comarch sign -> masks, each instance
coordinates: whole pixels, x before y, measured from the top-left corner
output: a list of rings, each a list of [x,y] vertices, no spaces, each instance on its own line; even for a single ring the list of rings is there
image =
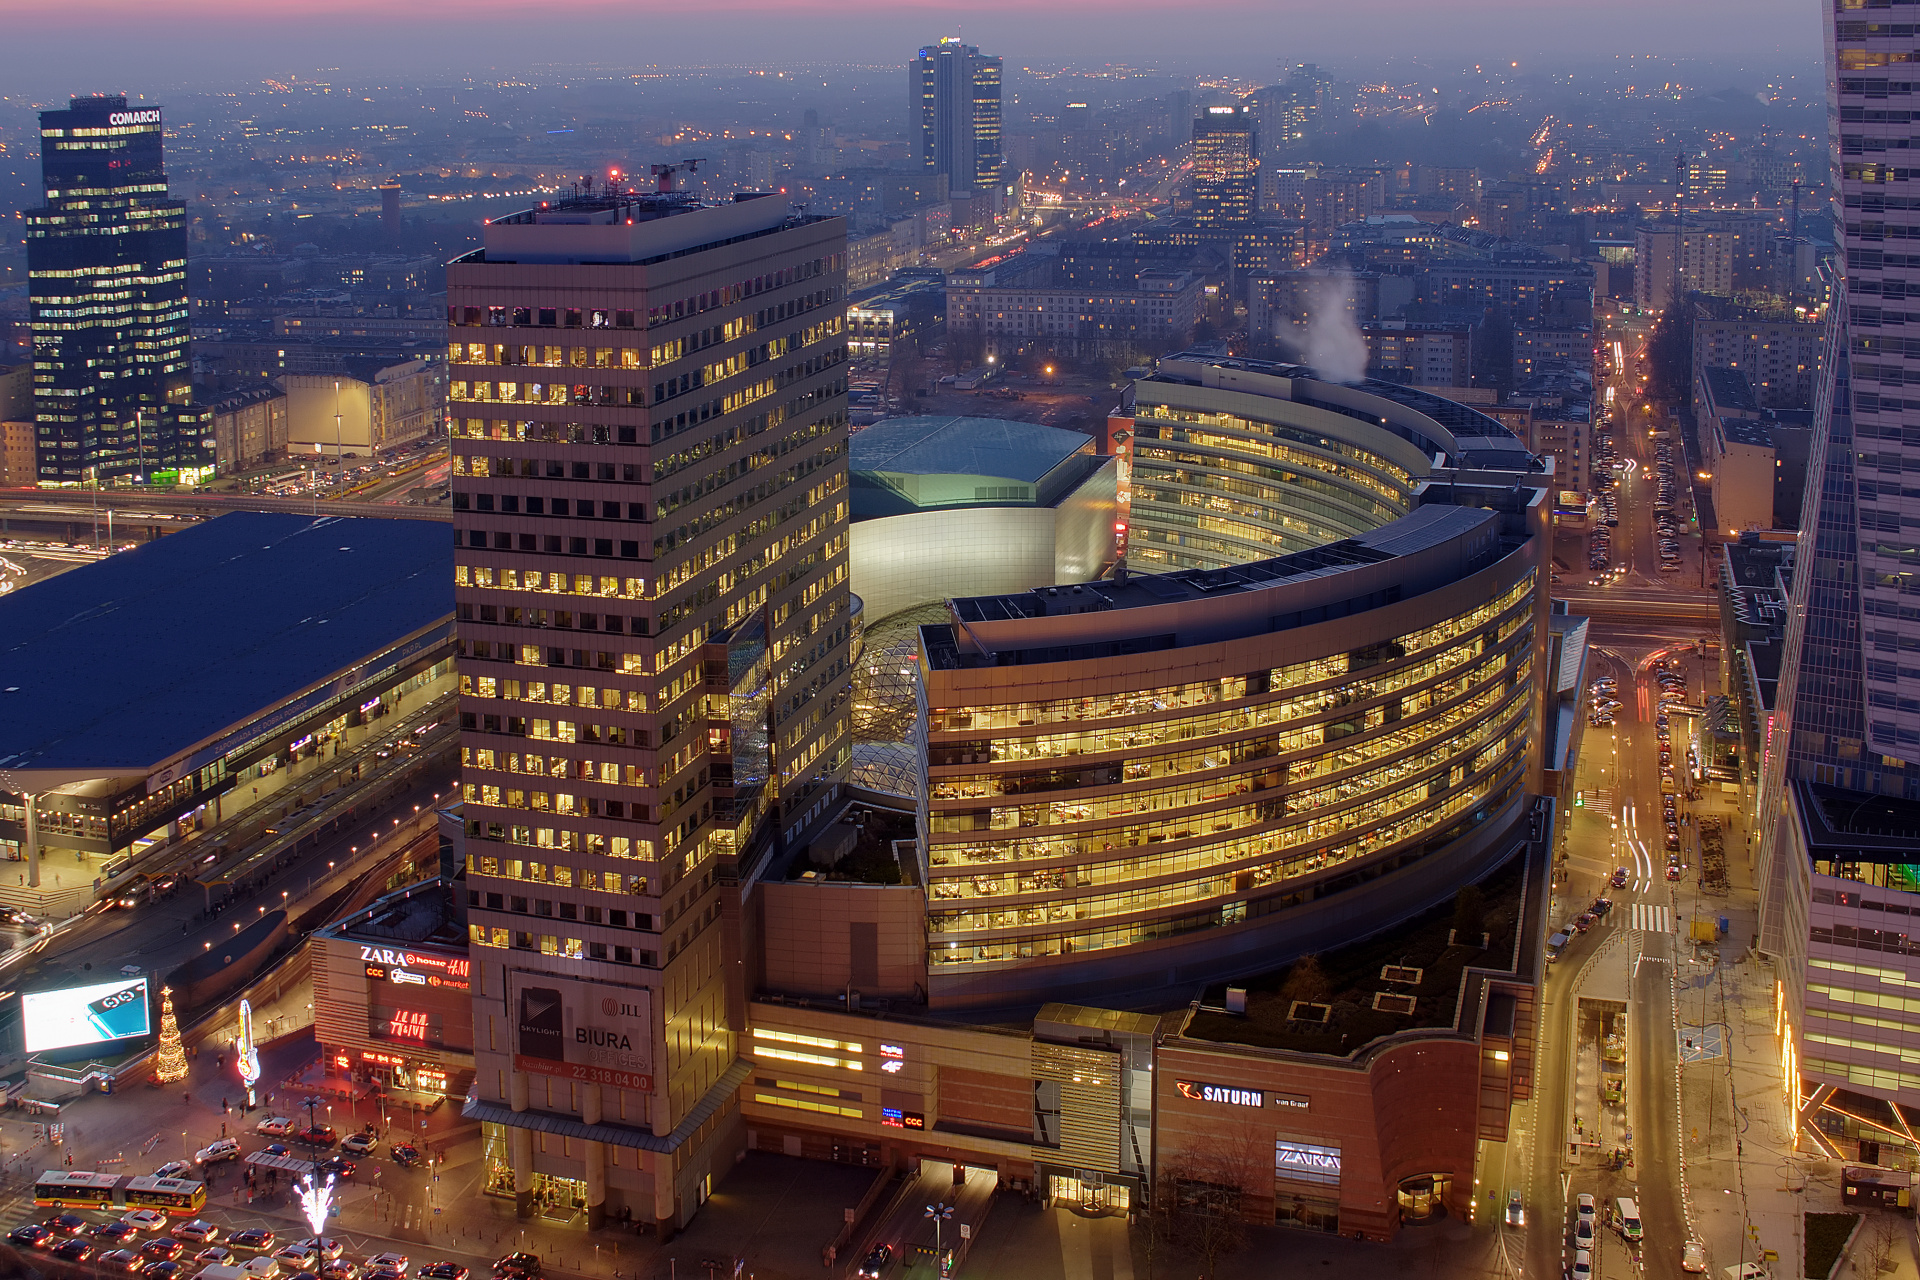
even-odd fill
[[[161,122],[161,111],[156,108],[134,111],[123,111],[110,113],[108,120],[110,126],[157,124]]]

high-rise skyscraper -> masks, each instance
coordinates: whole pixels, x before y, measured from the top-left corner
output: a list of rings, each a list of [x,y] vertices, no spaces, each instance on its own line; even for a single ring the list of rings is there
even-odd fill
[[[170,200],[163,166],[161,109],[130,106],[124,96],[72,98],[70,109],[41,112],[42,169],[46,204],[25,213],[34,354],[39,483],[192,478],[213,467],[212,437],[189,406],[191,371],[188,353],[187,237],[184,204]]]
[[[957,37],[942,37],[938,42],[921,48],[909,69],[909,118],[916,123],[916,157],[927,170],[948,175],[953,192],[992,190],[1002,178],[1002,60],[961,42]]]
[[[482,248],[450,264],[448,274],[462,768],[476,1026],[476,1114],[485,1128],[489,1189],[514,1191],[522,1214],[550,1196],[584,1206],[591,1226],[615,1211],[668,1225],[685,1221],[740,1140],[735,1090],[747,1072],[736,1043],[745,1019],[737,887],[768,852],[823,816],[850,761],[848,535],[844,221],[794,215],[778,196],[701,209],[680,195],[588,194],[490,222]]]
[[[1210,106],[1193,123],[1192,151],[1194,202],[1193,222],[1200,226],[1225,226],[1251,224],[1256,218],[1259,190],[1259,164],[1257,131],[1253,109],[1246,106]]]
[[[1821,369],[1799,564],[1794,575],[1795,608],[1787,631],[1781,693],[1774,755],[1775,781],[1800,779],[1920,799],[1920,586],[1911,539],[1899,531],[1920,524],[1920,491],[1903,488],[1899,473],[1920,467],[1920,401],[1906,398],[1905,384],[1920,380],[1920,343],[1903,338],[1908,313],[1878,303],[1920,289],[1920,259],[1886,250],[1897,237],[1920,234],[1920,200],[1905,194],[1920,183],[1888,158],[1906,143],[1907,126],[1879,123],[1889,63],[1920,56],[1920,43],[1906,30],[1851,20],[1838,8],[1825,21],[1829,80],[1831,188],[1836,226],[1842,228]]]

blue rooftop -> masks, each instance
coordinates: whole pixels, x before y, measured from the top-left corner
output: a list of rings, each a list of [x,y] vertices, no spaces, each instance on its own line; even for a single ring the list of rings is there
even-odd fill
[[[1099,465],[1093,438],[1084,433],[1016,420],[969,417],[910,416],[882,421],[853,433],[850,449],[852,514],[855,521],[937,508],[998,505],[1051,506]]]
[[[1023,421],[970,417],[911,416],[886,420],[860,430],[850,438],[850,467],[853,471],[921,475],[960,475],[993,477],[1036,485],[1065,460],[1091,447],[1088,434]]]
[[[142,773],[442,621],[453,612],[453,541],[444,522],[234,512],[0,598],[0,787],[12,770],[71,771],[78,776],[130,776]]]

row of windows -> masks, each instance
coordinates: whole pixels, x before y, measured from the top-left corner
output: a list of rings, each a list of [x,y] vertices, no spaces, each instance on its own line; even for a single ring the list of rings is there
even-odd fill
[[[469,924],[469,940],[472,945],[535,952],[547,956],[579,960],[586,959],[657,968],[657,951],[637,950],[627,945],[584,941],[580,939],[510,930],[504,927]]]
[[[1127,922],[1101,927],[1032,934],[1009,938],[957,939],[929,943],[929,964],[940,967],[1030,959],[1133,945],[1204,929],[1233,925],[1273,911],[1285,910],[1365,882],[1365,867],[1356,875],[1255,901],[1231,900],[1174,917]],[[1441,805],[1420,810],[1390,827],[1362,834],[1352,843],[1332,847],[1320,853],[1316,869],[1340,865],[1426,836],[1416,855],[1444,847],[1507,802],[1520,784],[1517,776],[1490,792],[1458,792]],[[1257,870],[1246,873],[1246,888],[1298,874],[1290,868],[1260,882]],[[1243,891],[1237,879],[1235,893]]]
[[[1013,912],[1063,911],[1071,918],[1141,909],[1154,894],[1072,898],[1066,890],[1145,881],[1171,874],[1186,874],[1190,879],[1155,891],[1180,897],[1234,891],[1235,885],[1191,875],[1213,873],[1231,864],[1248,876],[1248,885],[1318,871],[1327,864],[1308,856],[1267,863],[1268,877],[1254,876],[1245,863],[1261,854],[1319,842],[1364,827],[1370,827],[1436,800],[1435,812],[1446,813],[1448,804],[1476,792],[1470,778],[1484,780],[1503,769],[1527,743],[1523,708],[1466,739],[1444,746],[1418,765],[1379,779],[1371,799],[1350,796],[1356,802],[1336,813],[1281,825],[1288,811],[1278,806],[1206,815],[1221,819],[1170,832],[1168,838],[1216,837],[1205,849],[1127,858],[1016,877],[959,870],[948,875],[935,862],[931,886],[933,900],[1051,893],[1053,899],[989,909],[932,912],[929,927],[935,930],[1008,927],[1040,920],[1014,920]],[[1411,786],[1380,795],[1377,787],[1424,767],[1443,769]],[[1354,847],[1354,856],[1376,851],[1392,842],[1377,834]],[[1023,846],[1011,844],[978,852],[1004,860]],[[1227,830],[1244,833],[1223,845],[1216,839]]]
[[[1245,676],[1058,700],[977,707],[936,708],[929,713],[934,733],[1066,723],[1078,725],[1097,720],[1151,717],[1160,722],[1170,710],[1213,706],[1282,690],[1292,697],[1310,691],[1301,687],[1337,681],[1387,663],[1416,659],[1498,619],[1501,639],[1529,620],[1534,576],[1531,571],[1499,598],[1431,626],[1349,652],[1321,656]],[[977,746],[995,760],[1028,758],[1011,753],[1028,741],[1039,755],[1092,749],[1082,728],[1069,734],[1000,739]],[[1190,736],[1226,732],[1244,726],[1238,721],[1249,709],[1235,707],[1194,719],[1169,721],[1171,735]],[[935,738],[929,750],[967,749],[966,745]],[[935,759],[936,764],[957,762]]]
[[[1103,765],[1089,761],[1072,769],[981,775],[934,775],[931,792],[933,800],[1101,787],[1193,771],[1204,772],[1249,762],[1272,785],[1280,785],[1278,756],[1341,742],[1337,751],[1288,762],[1289,782],[1342,768],[1335,760],[1363,761],[1432,735],[1432,725],[1455,720],[1462,708],[1452,708],[1441,716],[1426,717],[1428,711],[1472,685],[1484,685],[1505,668],[1511,652],[1496,654],[1471,671],[1412,695],[1369,707],[1358,705],[1424,681],[1435,681],[1483,654],[1485,636],[1441,652],[1430,661],[1401,669],[1383,680],[1357,683],[1245,709],[1240,718],[1242,728],[1287,722],[1309,716],[1338,716],[1284,735],[1264,735],[1167,756],[1136,757]],[[1148,724],[1125,734],[1127,748],[1190,738],[1177,727]],[[1138,809],[1164,807],[1153,802],[1163,792],[1141,791],[1131,787],[1119,804]],[[1350,742],[1345,740],[1406,719],[1408,726],[1382,737]],[[1462,704],[1470,711],[1485,709],[1488,690]],[[1120,732],[1081,736],[1113,744]]]

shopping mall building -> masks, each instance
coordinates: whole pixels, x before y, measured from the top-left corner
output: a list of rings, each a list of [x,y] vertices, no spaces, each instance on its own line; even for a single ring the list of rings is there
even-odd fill
[[[0,597],[0,635],[7,636],[0,686],[0,855],[23,864],[7,878],[8,904],[59,916],[79,911],[207,829],[264,807],[276,816],[301,803],[287,775],[341,758],[340,747],[397,710],[418,711],[453,691],[452,556],[446,524],[429,519],[328,517],[236,511]]]
[[[615,1217],[683,1224],[742,1148],[897,1168],[924,1160],[990,1170],[999,1182],[1060,1202],[1116,1211],[1188,1186],[1229,1186],[1247,1219],[1386,1239],[1403,1224],[1470,1211],[1478,1143],[1505,1139],[1509,1105],[1528,1096],[1553,807],[1541,794],[1551,471],[1492,418],[1412,388],[1327,382],[1298,367],[1183,354],[1132,385],[1091,459],[1011,431],[1005,459],[984,458],[930,422],[910,465],[855,448],[876,483],[915,486],[914,509],[854,523],[855,564],[925,560],[926,547],[888,547],[888,519],[909,538],[928,495],[978,484],[977,507],[1004,505],[1016,480],[1043,507],[1048,477],[1111,476],[1115,539],[1097,571],[1074,583],[1025,582],[864,620],[854,688],[856,758],[890,732],[907,767],[850,774],[839,816],[716,868],[725,995],[712,1033],[731,1037],[733,1069],[671,1124],[591,1086],[530,1088],[511,1105],[470,1100],[495,1168],[484,1185],[532,1210],[571,1203],[591,1226]],[[1036,566],[1056,555],[1043,531],[994,537],[985,517],[944,549],[957,561],[1022,537]],[[516,1062],[563,1025],[523,999]],[[475,1030],[503,1011],[476,983]],[[656,1028],[653,1061],[668,1061],[676,1022]],[[954,499],[939,518],[959,528],[970,504]],[[760,687],[734,671],[736,700]],[[1316,981],[1293,961],[1317,954]]]

